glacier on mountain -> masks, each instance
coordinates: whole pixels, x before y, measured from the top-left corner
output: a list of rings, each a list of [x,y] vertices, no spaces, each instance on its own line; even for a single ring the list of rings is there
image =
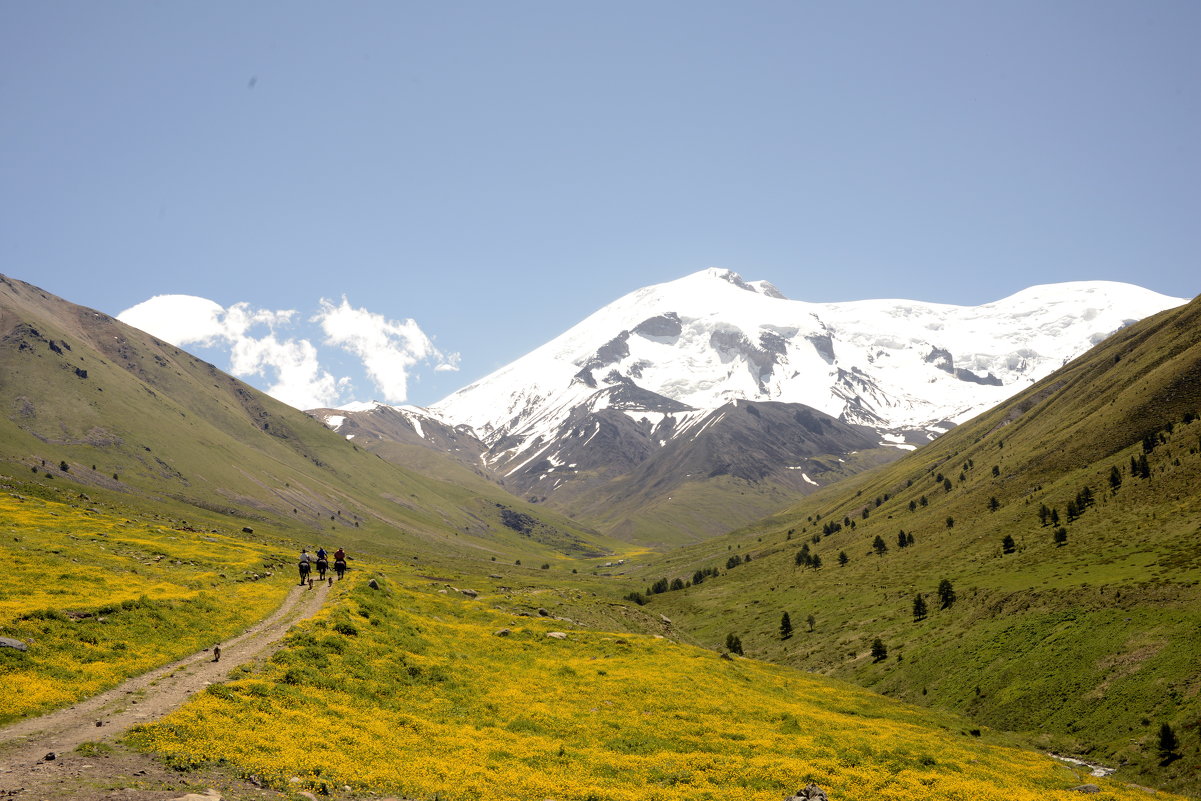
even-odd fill
[[[749,282],[731,270],[709,269],[669,282],[639,289],[609,304],[545,345],[433,405],[428,412],[455,425],[468,425],[489,448],[489,462],[526,462],[550,447],[575,409],[621,408],[642,418],[660,441],[680,436],[721,405],[738,400],[799,403],[891,435],[883,443],[897,447],[906,441],[896,432],[922,430],[934,435],[992,406],[1080,354],[1122,326],[1185,301],[1124,283],[1093,281],[1036,286],[979,307],[891,299],[828,303],[791,300],[766,281]]]

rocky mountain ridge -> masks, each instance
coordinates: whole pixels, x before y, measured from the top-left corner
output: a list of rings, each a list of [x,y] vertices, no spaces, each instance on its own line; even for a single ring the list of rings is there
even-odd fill
[[[823,304],[789,300],[768,281],[748,282],[732,271],[712,269],[629,293],[534,351],[426,409],[360,403],[348,411],[319,410],[314,414],[345,435],[360,437],[358,415],[390,415],[404,431],[394,435],[441,450],[488,473],[514,491],[570,513],[603,506],[621,482],[638,472],[657,475],[660,499],[682,484],[729,476],[753,486],[765,482],[800,493],[845,476],[846,457],[873,451],[865,466],[899,456],[1031,384],[1130,322],[1184,302],[1126,284],[1091,281],[1034,287],[978,308],[889,299]],[[728,413],[742,401],[751,410],[773,407],[771,437],[745,431],[752,418]],[[786,434],[782,425],[789,418],[821,421],[841,438],[806,436],[804,426]],[[737,461],[697,444],[725,428],[720,438],[738,450]],[[711,455],[701,463],[685,454],[692,445]]]

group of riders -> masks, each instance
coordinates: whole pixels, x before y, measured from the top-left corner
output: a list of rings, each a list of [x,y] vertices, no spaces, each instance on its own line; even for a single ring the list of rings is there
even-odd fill
[[[310,573],[315,569],[318,575],[318,580],[324,581],[329,567],[329,555],[323,547],[319,547],[315,553],[309,553],[306,548],[301,550],[298,566],[301,586],[310,580]],[[333,568],[340,581],[347,569],[346,560],[346,554],[342,548],[338,548],[333,554]]]

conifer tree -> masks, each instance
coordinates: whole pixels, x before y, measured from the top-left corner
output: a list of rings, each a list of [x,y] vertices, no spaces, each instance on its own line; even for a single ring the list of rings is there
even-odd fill
[[[1039,508],[1038,514],[1040,521],[1040,525],[1045,526],[1047,525],[1051,512],[1050,508],[1044,503]]]
[[[1005,535],[1002,541],[1002,547],[1003,553],[1007,554],[1014,553],[1016,549],[1016,545],[1011,535]]]
[[[1094,496],[1090,486],[1084,486],[1078,491],[1076,500],[1078,512],[1082,514],[1084,510],[1094,505]]]
[[[793,629],[788,611],[784,611],[781,620],[779,628],[781,640],[788,640],[792,635]]]
[[[844,551],[840,551],[838,557],[838,561],[840,566],[845,566],[849,562],[849,558]]]
[[[727,635],[726,640],[726,649],[731,653],[742,655],[743,653],[743,648],[740,638],[732,633]]]
[[[915,597],[913,603],[913,616],[915,621],[919,621],[923,619],[927,616],[927,605],[922,595],[919,592]]]
[[[880,662],[887,658],[887,649],[880,638],[876,638],[872,643],[870,653],[873,659],[873,662]]]
[[[905,531],[901,530],[898,535],[898,547],[903,548],[907,547],[908,541]]]
[[[953,605],[957,598],[951,581],[945,578],[940,581],[937,592],[940,600],[940,606],[944,609],[948,609]]]
[[[1067,543],[1068,535],[1067,529],[1063,527],[1059,527],[1054,531],[1053,540],[1057,547],[1061,547]]]
[[[1171,726],[1165,721],[1160,728],[1158,739],[1158,748],[1161,759],[1167,762],[1177,757],[1176,751],[1178,747],[1178,740]]]
[[[881,537],[878,534],[873,542],[873,548],[877,554],[882,555],[887,551],[887,546]]]
[[[1121,472],[1116,465],[1111,468],[1111,471],[1109,477],[1109,482],[1111,487],[1111,491],[1115,493],[1119,490],[1122,484],[1122,477]]]
[[[990,496],[988,503],[988,508],[990,512],[996,512],[1000,508],[1000,504],[995,496]]]

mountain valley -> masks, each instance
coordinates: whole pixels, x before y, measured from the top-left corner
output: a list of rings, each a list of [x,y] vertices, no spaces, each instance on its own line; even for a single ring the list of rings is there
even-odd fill
[[[1103,799],[1201,793],[1201,492],[1201,299],[1183,305],[1105,286],[1040,287],[972,313],[891,300],[846,304],[789,329],[779,318],[705,320],[719,308],[795,308],[769,285],[713,270],[625,298],[543,348],[427,410],[378,404],[299,412],[157,338],[10,278],[0,277],[0,477],[6,558],[21,565],[1,599],[0,634],[28,647],[0,647],[0,670],[32,688],[10,720],[73,702],[64,685],[90,693],[237,631],[262,617],[296,581],[293,555],[302,547],[343,545],[355,555],[348,581],[332,583],[325,609],[296,627],[276,655],[245,668],[124,741],[182,771],[225,770],[254,793],[470,798],[781,798],[812,780],[837,801],[911,797],[993,799],[1068,798],[1095,781]],[[1111,779],[1085,777],[1035,751],[1053,751],[1118,768]],[[986,347],[977,337],[1002,318],[1017,322],[1009,341]],[[872,340],[849,322],[879,314],[886,322]],[[914,386],[951,387],[943,401],[919,397]],[[834,385],[807,378],[801,366],[818,366]]]
[[[822,304],[789,300],[767,281],[749,282],[730,270],[711,269],[622,296],[547,344],[426,409],[373,403],[310,412],[340,433],[373,450],[385,441],[424,445],[455,458],[521,497],[554,509],[618,539],[653,547],[685,544],[720,534],[774,512],[798,497],[857,472],[895,459],[1019,391],[1138,318],[1185,302],[1120,283],[1090,282],[1034,287],[994,303],[968,308],[894,299]]]

